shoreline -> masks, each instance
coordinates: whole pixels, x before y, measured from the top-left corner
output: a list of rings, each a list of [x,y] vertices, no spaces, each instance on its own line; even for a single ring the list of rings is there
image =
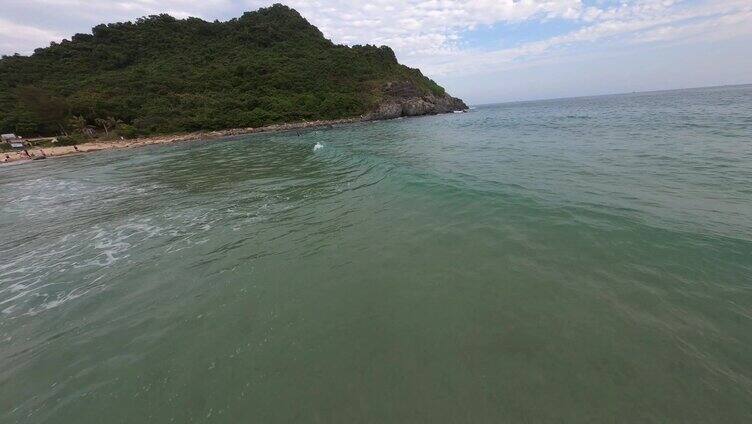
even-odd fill
[[[253,128],[240,128],[211,131],[201,131],[181,134],[163,135],[125,140],[93,141],[77,145],[78,151],[72,146],[56,146],[44,148],[35,147],[26,150],[38,156],[30,158],[22,155],[21,151],[12,151],[0,153],[0,164],[5,164],[34,161],[43,150],[46,158],[51,158],[109,150],[134,148],[154,145],[167,144],[190,141],[207,140],[212,140],[249,134],[282,132],[325,127],[362,122],[373,122],[360,118],[342,118],[344,119],[311,121],[294,123],[278,124]],[[10,156],[10,160],[5,159],[5,155]]]

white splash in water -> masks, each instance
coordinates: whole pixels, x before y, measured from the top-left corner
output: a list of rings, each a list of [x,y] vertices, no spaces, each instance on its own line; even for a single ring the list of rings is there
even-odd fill
[[[324,146],[324,145],[319,142],[317,142],[313,149],[314,151],[314,152],[319,150],[325,147]]]

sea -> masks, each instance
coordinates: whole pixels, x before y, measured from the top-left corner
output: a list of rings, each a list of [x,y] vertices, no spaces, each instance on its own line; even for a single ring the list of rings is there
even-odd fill
[[[0,167],[0,423],[439,423],[568,422],[739,423],[752,421],[752,85],[483,105],[464,113],[347,125],[298,133],[265,134],[92,153]]]

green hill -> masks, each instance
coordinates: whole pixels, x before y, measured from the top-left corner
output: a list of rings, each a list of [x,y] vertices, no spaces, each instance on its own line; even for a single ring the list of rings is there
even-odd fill
[[[224,22],[208,22],[195,18],[179,20],[167,15],[150,16],[131,22],[102,25],[93,28],[92,34],[76,34],[72,39],[37,50],[30,56],[6,56],[0,59],[0,131],[31,135],[52,135],[111,119],[111,125],[130,135],[263,126],[275,123],[361,116],[370,119],[445,112],[467,108],[462,102],[447,95],[442,88],[416,70],[400,65],[389,47],[335,45],[295,10],[279,4]]]

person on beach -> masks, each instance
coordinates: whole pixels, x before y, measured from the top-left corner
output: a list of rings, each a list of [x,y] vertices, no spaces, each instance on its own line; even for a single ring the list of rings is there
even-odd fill
[[[77,146],[75,144],[73,147],[76,152],[79,152],[79,150]]]
[[[5,153],[5,157],[3,161],[4,162],[10,162],[11,160],[11,159],[10,155],[6,154]]]

